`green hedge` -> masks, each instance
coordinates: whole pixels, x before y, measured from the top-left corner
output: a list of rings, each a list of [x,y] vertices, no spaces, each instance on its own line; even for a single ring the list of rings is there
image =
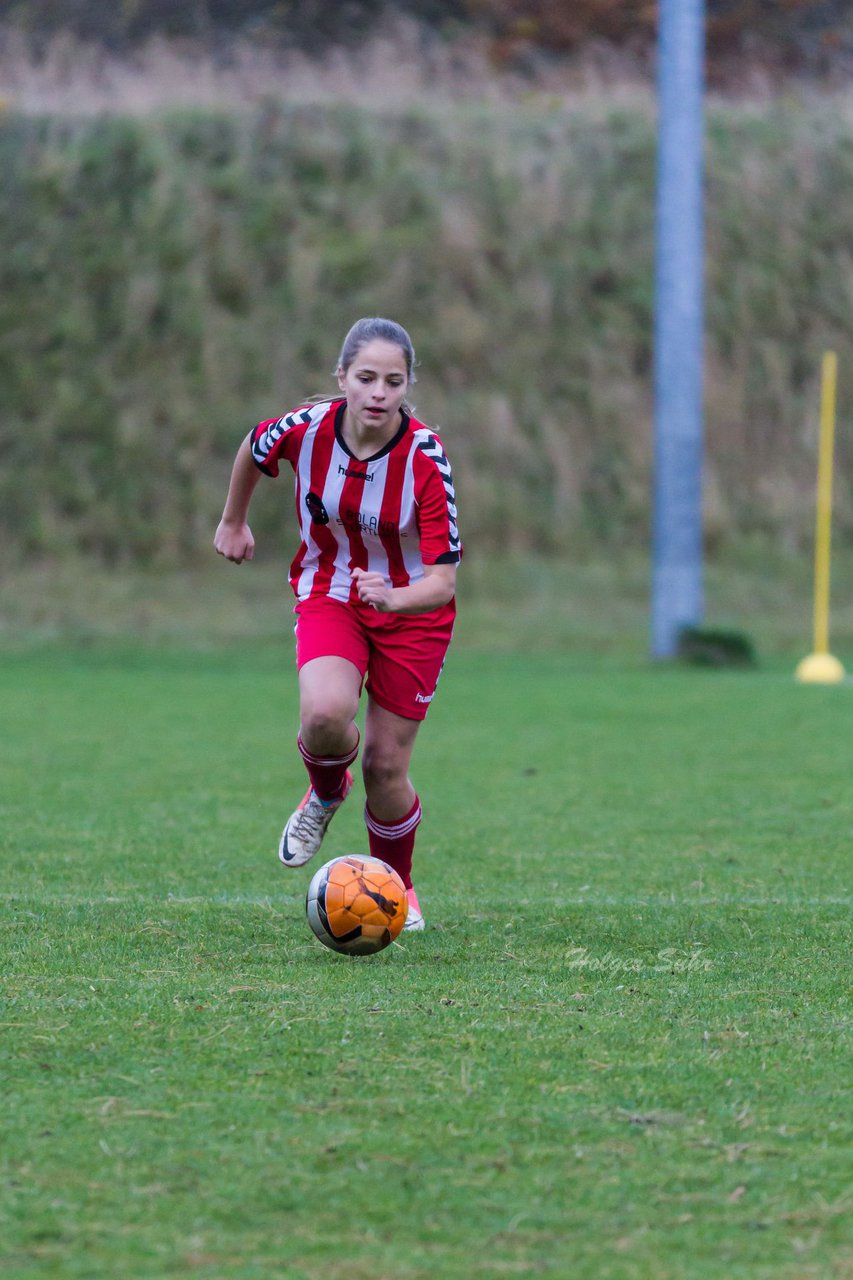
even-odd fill
[[[0,512],[7,555],[91,554],[107,561],[183,562],[207,550],[236,445],[249,426],[327,388],[340,339],[351,321],[362,314],[391,314],[411,329],[419,356],[418,412],[442,430],[455,470],[468,542],[494,549],[561,551],[604,539],[613,544],[645,538],[649,515],[654,139],[650,112],[592,106],[572,112],[537,98],[524,107],[385,112],[267,104],[253,114],[185,114],[145,120],[118,118],[73,122],[6,115],[0,122],[0,393],[3,441]],[[798,548],[812,535],[818,359],[825,346],[839,349],[841,370],[836,521],[840,536],[851,538],[853,239],[853,124],[828,103],[714,108],[709,112],[707,336],[707,537],[714,544],[757,532]],[[280,526],[280,487],[257,503],[258,532]]]

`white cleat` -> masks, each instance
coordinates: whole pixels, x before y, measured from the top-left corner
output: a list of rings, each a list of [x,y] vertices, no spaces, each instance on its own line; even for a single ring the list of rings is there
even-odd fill
[[[352,773],[346,771],[344,787],[340,798],[329,803],[323,803],[310,788],[297,809],[291,816],[283,831],[279,846],[279,859],[286,866],[294,868],[303,866],[318,852],[332,818],[346,798],[353,785]]]
[[[424,918],[421,912],[416,894],[413,888],[407,889],[407,896],[409,904],[407,916],[402,931],[423,931],[425,928]]]

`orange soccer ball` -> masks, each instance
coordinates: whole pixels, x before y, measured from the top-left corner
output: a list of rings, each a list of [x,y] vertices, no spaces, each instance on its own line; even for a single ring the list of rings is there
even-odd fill
[[[406,920],[408,905],[406,890],[401,878],[391,866],[377,858],[351,855],[336,858],[323,865],[312,878],[307,892],[306,907],[308,921],[316,937],[327,947],[337,952],[352,955],[373,954],[387,947],[399,934]]]

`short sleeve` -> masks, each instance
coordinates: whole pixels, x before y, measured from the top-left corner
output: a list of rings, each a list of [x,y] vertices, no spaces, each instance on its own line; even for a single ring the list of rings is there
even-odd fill
[[[252,458],[256,466],[267,475],[274,477],[279,475],[279,461],[283,448],[282,442],[287,429],[284,419],[261,421],[253,430],[250,438]]]
[[[287,461],[294,462],[305,430],[312,420],[312,411],[306,408],[296,410],[280,418],[260,422],[251,433],[250,440],[252,457],[255,464],[261,471],[270,476],[277,477],[279,473],[279,461],[283,456]]]
[[[421,558],[424,565],[458,563],[462,555],[462,546],[459,534],[456,498],[450,465],[441,443],[432,432],[424,432],[418,446],[420,461],[415,489]]]

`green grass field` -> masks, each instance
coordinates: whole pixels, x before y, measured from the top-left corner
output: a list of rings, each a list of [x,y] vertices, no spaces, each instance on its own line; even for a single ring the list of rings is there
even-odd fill
[[[425,807],[415,874],[429,928],[367,961],[332,956],[311,937],[302,904],[312,867],[288,874],[274,858],[279,829],[305,784],[293,744],[295,704],[290,647],[265,641],[197,648],[120,643],[7,651],[0,670],[0,747],[4,856],[0,1268],[11,1277],[197,1277],[201,1280],[430,1280],[535,1275],[584,1279],[849,1276],[849,1062],[843,1042],[849,997],[849,856],[853,831],[853,688],[799,688],[787,660],[742,673],[649,668],[641,655],[509,651],[463,643],[454,652],[417,750],[415,776]],[[330,828],[328,855],[366,850],[358,791]]]

